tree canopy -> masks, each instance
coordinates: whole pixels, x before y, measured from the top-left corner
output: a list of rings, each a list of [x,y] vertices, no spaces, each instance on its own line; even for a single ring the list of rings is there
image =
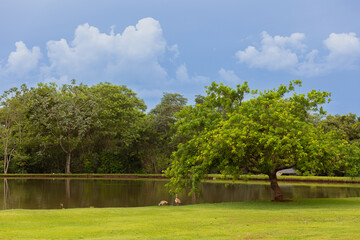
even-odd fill
[[[177,144],[172,138],[173,135],[171,129],[177,120],[174,115],[182,109],[186,104],[188,100],[181,95],[176,93],[164,93],[160,103],[155,106],[148,114],[146,130],[143,133],[143,140],[141,145],[142,149],[142,153],[143,165],[145,172],[150,172],[159,173],[166,169],[169,166],[171,153],[176,150]]]
[[[208,88],[207,95],[202,104],[185,108],[177,115],[181,118],[176,125],[177,136],[189,136],[173,154],[173,161],[171,166],[165,174],[171,178],[170,186],[176,192],[185,187],[190,187],[192,191],[196,191],[199,181],[206,177],[208,173],[215,169],[225,175],[229,175],[236,179],[242,174],[247,173],[265,174],[269,176],[275,200],[282,201],[282,194],[277,182],[276,173],[280,170],[295,167],[303,169],[309,168],[314,165],[321,166],[327,166],[332,160],[333,164],[342,152],[338,152],[340,148],[333,149],[327,147],[333,143],[332,132],[326,134],[320,127],[316,127],[309,119],[310,113],[325,114],[321,105],[328,101],[330,93],[313,90],[306,94],[298,94],[294,92],[296,86],[301,86],[301,81],[291,81],[288,86],[282,85],[276,89],[261,91],[251,91],[252,97],[244,102],[244,95],[250,91],[246,83],[242,85],[238,85],[236,90],[220,85],[213,84]],[[347,141],[343,141],[342,145],[348,145]]]
[[[11,173],[161,173],[166,169],[166,176],[171,177],[170,185],[176,194],[182,187],[189,187],[196,192],[198,183],[210,173],[221,173],[236,179],[242,174],[253,173],[268,175],[277,201],[283,198],[277,183],[276,173],[281,169],[295,167],[300,175],[345,175],[356,176],[360,171],[360,129],[359,118],[355,114],[341,115],[326,115],[321,106],[329,100],[330,93],[313,90],[305,94],[297,94],[294,88],[301,87],[301,82],[297,80],[270,90],[263,91],[251,90],[246,82],[233,88],[220,84],[213,83],[208,87],[206,96],[196,95],[195,104],[186,106],[188,100],[178,93],[164,93],[160,103],[147,113],[144,101],[138,97],[136,93],[127,87],[105,83],[89,86],[74,82],[60,86],[53,83],[41,83],[35,87],[29,88],[25,85],[5,91],[1,98],[0,121],[1,172]]]
[[[74,81],[72,85],[63,85],[60,89],[54,84],[39,84],[38,88],[32,90],[28,103],[30,120],[36,125],[40,133],[52,136],[54,142],[58,143],[61,148],[66,154],[66,164],[65,173],[70,173],[70,168],[72,152],[77,149],[82,139],[86,134],[98,121],[96,118],[96,104],[93,97],[89,93],[87,86],[81,84],[76,86]]]

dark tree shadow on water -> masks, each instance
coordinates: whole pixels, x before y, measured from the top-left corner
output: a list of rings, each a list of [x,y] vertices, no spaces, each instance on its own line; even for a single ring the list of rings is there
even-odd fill
[[[9,198],[10,192],[10,191],[7,179],[4,179],[3,182],[3,186],[4,184],[3,189],[4,192],[3,197],[3,209],[6,210],[7,208],[7,199]]]

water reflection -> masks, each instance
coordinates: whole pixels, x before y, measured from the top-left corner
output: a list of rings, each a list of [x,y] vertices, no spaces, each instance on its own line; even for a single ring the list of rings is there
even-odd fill
[[[106,180],[100,179],[96,180],[62,179],[0,179],[0,188],[2,187],[3,196],[0,200],[0,207],[3,209],[12,209],[16,208],[29,209],[51,209],[62,208],[97,207],[124,207],[147,206],[155,206],[162,200],[167,200],[170,205],[174,205],[174,197],[169,194],[165,186],[166,181],[158,180],[126,180],[120,179]],[[272,200],[269,183],[241,183],[231,184],[226,187],[224,183],[211,183],[207,182],[202,184],[200,194],[188,196],[186,192],[179,193],[179,197],[183,204],[208,203],[248,201],[259,200]],[[360,185],[340,185],[336,186],[322,185],[280,185],[285,198],[331,198],[360,197]]]
[[[8,183],[7,179],[4,179],[3,182],[4,182],[3,185],[3,209],[7,209],[7,201],[9,193],[9,190]]]

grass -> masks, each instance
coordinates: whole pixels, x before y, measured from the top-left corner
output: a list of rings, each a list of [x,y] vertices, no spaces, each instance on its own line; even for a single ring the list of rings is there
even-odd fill
[[[80,174],[0,174],[0,178],[75,178],[80,179],[84,178],[101,179],[118,179],[116,178],[125,179],[167,179],[161,174],[86,174],[82,173]],[[319,176],[278,176],[278,181],[301,182],[328,183],[360,183],[360,177],[341,177]],[[254,180],[259,181],[264,181],[268,180],[268,175],[243,175],[238,179],[244,181],[250,181]],[[226,177],[220,174],[209,174],[209,180],[226,181],[231,181],[231,177]]]
[[[282,203],[268,202],[249,202],[193,205],[181,206],[122,208],[103,208],[44,210],[8,210],[0,211],[0,239],[360,239],[360,198],[348,198],[346,199],[305,199]]]
[[[322,182],[326,183],[330,182],[345,183],[360,183],[360,177],[342,177],[322,176],[279,176],[277,177],[279,181],[288,181],[309,182]],[[244,175],[239,178],[239,179],[246,180],[267,180],[270,178],[266,175]],[[224,177],[223,175],[217,174],[210,174],[209,177],[219,180],[224,179],[232,179],[229,177]]]

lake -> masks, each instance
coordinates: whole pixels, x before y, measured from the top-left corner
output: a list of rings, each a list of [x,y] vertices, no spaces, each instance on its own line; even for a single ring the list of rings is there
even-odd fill
[[[67,208],[110,207],[124,207],[155,206],[162,200],[168,201],[170,205],[174,205],[174,197],[169,194],[165,185],[167,180],[157,180],[141,179],[137,180],[115,179],[0,179],[0,209],[58,209],[62,207]],[[250,201],[259,200],[272,200],[269,182],[238,182],[234,184],[230,184],[211,182],[205,182],[201,184],[201,190],[199,196],[188,196],[186,192],[179,193],[179,197],[183,204],[210,203]],[[360,197],[360,184],[345,185],[341,184],[337,185],[316,184],[289,184],[279,183],[285,198],[335,198]]]

